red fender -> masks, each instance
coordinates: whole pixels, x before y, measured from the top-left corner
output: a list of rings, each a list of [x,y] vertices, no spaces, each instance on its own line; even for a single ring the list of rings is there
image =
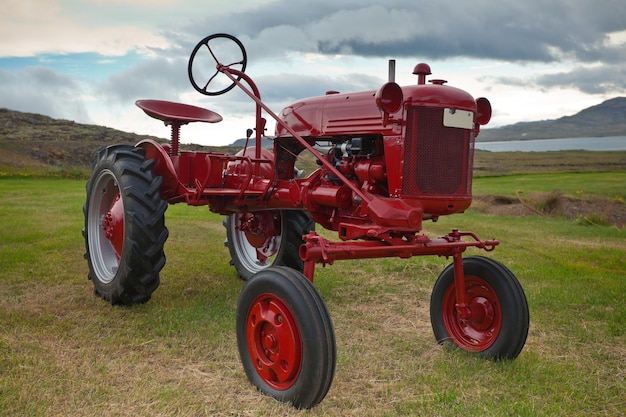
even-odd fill
[[[187,192],[185,186],[179,181],[178,176],[173,163],[166,149],[160,144],[154,140],[146,139],[136,144],[136,147],[142,147],[145,151],[146,159],[155,159],[154,169],[156,174],[162,177],[163,181],[160,188],[161,194],[164,199],[168,200],[175,196],[183,195]]]

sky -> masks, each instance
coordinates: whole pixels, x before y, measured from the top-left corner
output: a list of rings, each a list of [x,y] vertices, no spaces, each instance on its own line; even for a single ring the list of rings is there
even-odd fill
[[[195,123],[182,127],[181,142],[224,146],[245,135],[246,128],[254,127],[254,103],[237,88],[220,96],[205,96],[195,91],[187,76],[187,64],[193,48],[203,38],[214,33],[228,33],[240,39],[249,55],[246,73],[254,79],[264,100],[275,113],[297,99],[325,94],[328,89],[346,92],[378,89],[388,78],[388,59],[396,59],[396,81],[403,86],[417,83],[412,68],[421,61],[429,64],[434,74],[428,78],[446,79],[449,85],[467,90],[474,97],[488,97],[494,109],[490,127],[562,117],[626,93],[626,0],[384,0],[0,0],[0,107],[84,123],[102,125],[130,132],[169,138],[169,130],[161,122],[145,115],[134,103],[140,99],[161,99],[201,106],[220,113],[225,120],[216,124]],[[268,121],[268,135],[273,135],[274,122]]]

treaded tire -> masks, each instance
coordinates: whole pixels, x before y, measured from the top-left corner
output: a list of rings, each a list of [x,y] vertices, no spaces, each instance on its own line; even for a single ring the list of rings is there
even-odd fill
[[[431,323],[435,337],[440,344],[450,344],[468,352],[473,352],[484,358],[499,360],[515,359],[520,353],[525,343],[529,328],[529,313],[527,301],[523,289],[514,274],[502,264],[492,259],[480,256],[463,258],[463,265],[467,300],[470,308],[478,313],[466,321],[459,319],[455,306],[456,299],[453,263],[449,265],[439,276],[432,290],[430,307]]]
[[[115,145],[100,150],[92,166],[91,176],[86,185],[86,200],[83,209],[85,219],[83,233],[86,251],[85,255],[89,268],[88,278],[93,282],[95,293],[112,304],[132,305],[147,302],[160,283],[159,273],[165,264],[164,246],[169,233],[165,226],[164,215],[168,205],[160,196],[161,177],[155,175],[153,170],[154,160],[147,160],[143,149],[126,145]]]
[[[246,239],[245,233],[237,229],[237,216],[241,216],[241,213],[235,213],[224,218],[223,225],[226,229],[226,239],[224,243],[229,250],[231,257],[230,264],[236,268],[239,277],[244,280],[248,280],[251,276],[260,271],[271,266],[286,266],[302,272],[304,268],[304,264],[299,255],[299,248],[304,242],[302,237],[315,229],[315,225],[306,212],[297,210],[278,210],[274,212],[280,216],[280,235],[274,237],[280,240],[278,248],[266,262],[258,262],[255,248],[250,245]]]
[[[286,267],[269,267],[254,275],[243,288],[237,306],[236,328],[238,349],[244,370],[250,381],[263,393],[300,409],[311,408],[323,400],[331,386],[336,366],[336,343],[332,322],[323,300],[313,285],[302,273]]]

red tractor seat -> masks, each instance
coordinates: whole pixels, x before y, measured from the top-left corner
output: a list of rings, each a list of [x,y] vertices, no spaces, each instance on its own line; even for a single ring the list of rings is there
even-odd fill
[[[160,100],[139,100],[134,103],[147,114],[152,117],[163,121],[167,124],[186,124],[192,122],[216,123],[222,121],[222,116],[217,113],[207,109],[191,105]]]

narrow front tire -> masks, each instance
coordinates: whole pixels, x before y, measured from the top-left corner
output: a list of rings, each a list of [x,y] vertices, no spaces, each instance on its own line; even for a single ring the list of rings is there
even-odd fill
[[[430,311],[432,328],[437,341],[441,344],[451,344],[463,350],[476,353],[481,357],[498,360],[514,359],[519,355],[525,343],[529,328],[529,313],[527,301],[523,289],[514,274],[502,264],[489,258],[478,256],[463,258],[463,267],[465,278],[465,294],[467,303],[471,313],[469,318],[461,318],[457,315],[454,270],[453,265],[449,265],[441,274],[435,283],[431,297]]]
[[[321,297],[313,285],[302,273],[286,267],[270,267],[254,275],[245,285],[238,302],[236,323],[237,343],[243,368],[251,383],[263,393],[299,409],[312,408],[325,398],[333,380],[336,362],[336,343],[331,319]]]

